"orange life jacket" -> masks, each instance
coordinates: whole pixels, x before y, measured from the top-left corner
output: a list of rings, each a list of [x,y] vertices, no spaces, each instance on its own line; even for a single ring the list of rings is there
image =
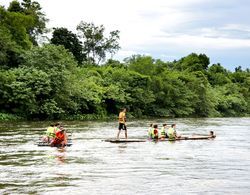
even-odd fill
[[[65,137],[64,132],[60,131],[59,131],[57,133],[56,131],[56,136],[54,142],[54,144],[60,144],[63,140],[64,142]]]

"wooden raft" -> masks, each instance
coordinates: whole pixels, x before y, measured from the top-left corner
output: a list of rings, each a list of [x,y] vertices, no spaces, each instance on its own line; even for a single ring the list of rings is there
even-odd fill
[[[217,136],[213,135],[214,136],[208,135],[196,135],[194,136],[187,136],[175,139],[174,140],[170,139],[159,139],[155,140],[149,139],[111,139],[101,140],[103,141],[113,143],[125,143],[138,142],[155,141],[173,141],[190,140],[202,140],[213,139]]]

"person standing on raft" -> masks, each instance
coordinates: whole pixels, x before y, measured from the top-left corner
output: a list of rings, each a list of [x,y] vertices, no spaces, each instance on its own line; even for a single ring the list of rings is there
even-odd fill
[[[118,118],[119,123],[117,137],[118,140],[119,138],[119,136],[122,129],[125,131],[125,137],[127,140],[127,128],[125,122],[126,124],[126,108],[125,108],[121,109],[121,110],[119,114],[119,120]]]

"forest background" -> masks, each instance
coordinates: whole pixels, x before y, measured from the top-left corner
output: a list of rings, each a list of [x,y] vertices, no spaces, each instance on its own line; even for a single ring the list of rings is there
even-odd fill
[[[150,56],[144,55],[135,55],[125,58],[122,62],[111,58],[120,48],[119,42],[120,34],[119,29],[107,33],[103,25],[98,26],[80,20],[76,34],[63,27],[50,29],[46,28],[47,19],[38,1],[24,0],[20,2],[12,1],[7,8],[0,6],[0,120],[50,120],[61,119],[68,120],[101,119],[116,117],[120,108],[126,107],[128,111],[128,117],[234,117],[250,116],[250,69],[242,70],[241,66],[235,67],[235,71],[229,71],[220,64],[210,64],[210,58],[205,54],[199,54],[193,53],[178,60],[167,62],[160,59],[154,59]],[[48,33],[52,33],[52,38],[47,38]]]

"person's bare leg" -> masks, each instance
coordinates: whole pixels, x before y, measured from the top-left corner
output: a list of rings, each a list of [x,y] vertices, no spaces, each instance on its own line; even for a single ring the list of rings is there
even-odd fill
[[[119,135],[121,130],[118,130],[117,137],[117,139],[119,139]]]
[[[125,137],[127,140],[127,130],[125,130]]]

